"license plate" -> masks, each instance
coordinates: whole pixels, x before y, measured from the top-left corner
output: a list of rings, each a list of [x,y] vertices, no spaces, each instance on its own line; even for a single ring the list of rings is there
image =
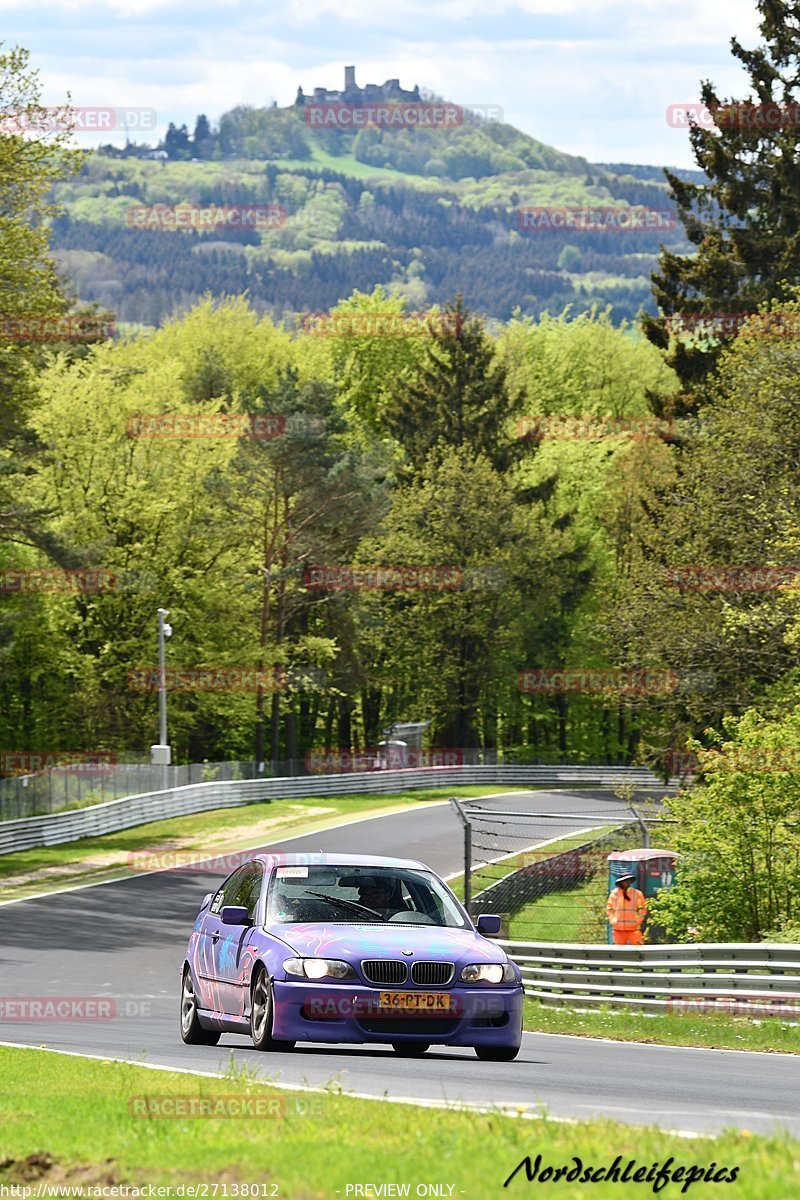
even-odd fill
[[[380,1008],[420,1011],[449,1011],[451,998],[450,993],[406,992],[397,992],[381,991],[379,998]]]

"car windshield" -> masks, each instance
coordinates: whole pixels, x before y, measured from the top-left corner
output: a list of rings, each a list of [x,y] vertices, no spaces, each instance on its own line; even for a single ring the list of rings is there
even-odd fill
[[[467,924],[463,914],[443,884],[432,872],[420,869],[359,866],[303,866],[277,866],[270,885],[267,912],[267,923],[300,923],[313,922],[409,924],[466,928]]]

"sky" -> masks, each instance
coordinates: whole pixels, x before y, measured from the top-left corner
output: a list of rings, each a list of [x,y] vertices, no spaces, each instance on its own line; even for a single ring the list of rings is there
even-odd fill
[[[181,0],[0,0],[0,38],[6,47],[20,45],[31,51],[31,64],[40,71],[44,104],[62,104],[68,91],[74,106],[155,109],[156,129],[143,140],[162,135],[169,121],[192,126],[199,111],[213,121],[235,105],[292,104],[299,86],[341,88],[345,63],[355,65],[359,85],[398,78],[405,89],[417,84],[455,103],[500,108],[506,121],[543,142],[595,162],[638,163],[691,167],[693,161],[686,131],[667,124],[667,106],[697,101],[701,80],[713,80],[721,96],[742,97],[745,76],[729,49],[732,35],[748,47],[758,44],[758,14],[754,0],[637,0],[490,0]],[[76,139],[84,146],[117,139],[85,132]]]

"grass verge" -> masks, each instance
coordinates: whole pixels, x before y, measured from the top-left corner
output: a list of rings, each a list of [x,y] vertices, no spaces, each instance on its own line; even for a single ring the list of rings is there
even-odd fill
[[[496,787],[466,787],[419,789],[378,795],[351,794],[334,797],[314,797],[286,799],[213,810],[141,825],[114,833],[0,856],[0,900],[32,895],[51,887],[81,884],[127,875],[129,855],[136,851],[151,850],[205,853],[210,856],[267,844],[276,838],[324,829],[353,818],[400,811],[409,806],[427,801],[440,801],[454,795],[465,798],[496,794]],[[525,791],[529,788],[507,789]]]
[[[205,1196],[279,1197],[283,1200],[330,1200],[404,1193],[375,1190],[380,1183],[408,1184],[407,1195],[465,1197],[469,1200],[532,1193],[522,1169],[504,1190],[503,1183],[526,1156],[551,1166],[603,1168],[620,1155],[622,1171],[630,1160],[646,1170],[669,1163],[668,1171],[711,1168],[736,1172],[735,1200],[774,1200],[795,1195],[800,1142],[786,1136],[761,1137],[739,1132],[688,1140],[673,1134],[604,1120],[558,1123],[545,1118],[531,1122],[496,1113],[482,1114],[351,1099],[332,1089],[322,1095],[276,1089],[233,1074],[224,1078],[206,1078],[44,1052],[0,1047],[0,1072],[5,1083],[0,1098],[0,1184],[50,1187],[113,1186],[176,1188],[205,1183]],[[212,1110],[267,1111],[271,1116],[156,1116],[179,1105],[196,1107],[203,1102]],[[588,1189],[560,1180],[547,1193],[570,1198],[588,1196]],[[620,1195],[617,1182],[594,1181],[590,1194],[600,1200]],[[720,1196],[713,1181],[692,1184],[691,1200]],[[664,1197],[681,1196],[681,1175],[660,1192]],[[427,1190],[434,1181],[442,1190]]]
[[[531,998],[525,998],[524,1028],[529,1031],[603,1038],[665,1045],[800,1054],[800,1024],[769,1017],[761,1019],[728,1015],[667,1013],[651,1015],[629,1011],[621,1012],[602,1006],[590,1012],[542,1004]]]

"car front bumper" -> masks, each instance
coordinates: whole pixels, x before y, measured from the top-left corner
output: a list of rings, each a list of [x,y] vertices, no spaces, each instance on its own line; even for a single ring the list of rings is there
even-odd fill
[[[358,982],[330,984],[301,980],[274,980],[273,1037],[280,1040],[354,1043],[416,1041],[453,1046],[517,1046],[521,1040],[523,1000],[522,985],[453,987],[444,992],[450,999],[450,1009],[401,1010],[380,1006],[380,992],[395,992],[409,989],[369,987]]]

